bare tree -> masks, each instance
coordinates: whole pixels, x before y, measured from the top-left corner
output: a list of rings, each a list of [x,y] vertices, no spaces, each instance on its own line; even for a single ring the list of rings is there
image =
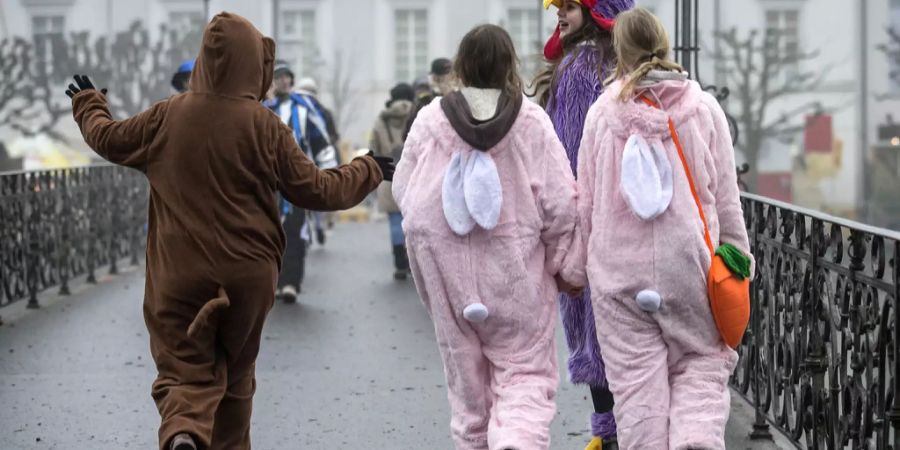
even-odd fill
[[[170,80],[175,69],[182,60],[195,57],[199,51],[201,35],[201,24],[184,29],[170,29],[163,25],[160,30],[160,36],[155,42],[151,41],[150,34],[140,21],[134,21],[127,31],[117,33],[111,42],[101,36],[90,49],[86,40],[74,41],[78,46],[73,53],[85,57],[86,61],[80,65],[95,74],[99,85],[108,87],[111,110],[116,117],[127,117],[138,113],[171,94]]]
[[[38,134],[47,134],[56,139],[63,140],[62,136],[54,131],[56,123],[70,112],[70,108],[56,101],[54,93],[46,76],[47,70],[36,57],[35,45],[21,38],[13,38],[0,41],[0,127],[6,127],[25,136],[32,136]]]
[[[6,127],[26,136],[44,134],[63,142],[66,138],[55,129],[59,120],[71,115],[71,104],[62,93],[74,74],[89,74],[95,81],[95,85],[109,88],[110,109],[114,116],[120,118],[128,117],[146,109],[153,103],[171,95],[170,81],[175,68],[184,60],[196,56],[200,46],[202,23],[195,23],[183,29],[173,29],[162,25],[158,39],[152,42],[149,32],[140,21],[134,21],[129,28],[110,38],[103,36],[93,39],[87,31],[38,35],[30,42],[21,38],[0,40],[0,127]]]
[[[32,105],[29,97],[30,93],[30,76],[29,69],[33,55],[31,43],[19,38],[0,40],[0,127],[9,127],[21,132],[21,117]]]
[[[758,164],[763,146],[768,139],[788,140],[796,136],[804,127],[803,117],[810,112],[822,113],[827,111],[817,101],[799,105],[790,110],[772,111],[773,106],[779,100],[796,93],[816,91],[827,77],[830,68],[822,69],[820,65],[815,66],[817,70],[803,70],[807,62],[814,60],[820,55],[818,51],[806,52],[800,51],[784,52],[780,44],[781,38],[778,32],[761,33],[757,30],[751,30],[744,36],[740,36],[735,28],[717,34],[719,53],[713,52],[713,56],[726,71],[727,83],[731,89],[731,98],[737,101],[738,107],[735,116],[742,135],[736,146],[742,150],[750,166],[748,184],[751,189],[755,189],[758,181]]]
[[[358,114],[359,94],[355,81],[354,72],[350,63],[354,59],[352,50],[345,60],[342,50],[336,50],[332,64],[330,80],[326,85],[326,90],[329,94],[333,103],[334,117],[339,130],[345,130],[356,118]]]
[[[878,46],[879,50],[885,54],[891,63],[891,66],[889,74],[890,79],[897,85],[900,86],[900,29],[894,28],[889,28],[886,30],[889,37],[889,42]]]

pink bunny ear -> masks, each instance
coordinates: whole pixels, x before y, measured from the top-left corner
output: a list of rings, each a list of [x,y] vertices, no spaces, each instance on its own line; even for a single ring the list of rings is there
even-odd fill
[[[560,34],[560,28],[558,24],[556,29],[546,43],[544,49],[544,55],[547,60],[552,61],[560,58],[563,54],[563,49]]]

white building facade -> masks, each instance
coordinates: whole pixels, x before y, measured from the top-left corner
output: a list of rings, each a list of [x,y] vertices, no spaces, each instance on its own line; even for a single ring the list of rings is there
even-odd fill
[[[133,21],[141,19],[150,30],[158,30],[160,24],[186,24],[202,22],[207,7],[210,15],[224,10],[238,13],[249,19],[265,34],[276,37],[278,44],[278,57],[289,61],[298,77],[307,76],[317,79],[324,102],[333,103],[332,93],[339,83],[349,86],[351,96],[346,109],[342,133],[348,140],[358,145],[365,145],[369,129],[383,105],[392,86],[399,82],[412,82],[426,74],[433,58],[452,57],[462,35],[475,25],[488,22],[501,24],[510,29],[519,51],[532,56],[523,59],[528,71],[536,71],[538,50],[554,25],[552,13],[546,13],[545,32],[538,33],[541,4],[539,0],[210,0],[47,0],[0,0],[0,38],[15,36],[30,37],[36,34],[90,30],[93,35],[112,34],[128,28]]]
[[[555,10],[543,11],[542,0],[207,0],[0,0],[0,37],[89,30],[95,35],[115,33],[128,27],[136,19],[142,20],[153,31],[161,24],[203,22],[205,9],[211,15],[226,9],[247,17],[264,33],[277,38],[280,58],[290,61],[297,75],[316,78],[325,104],[342,111],[342,134],[355,145],[364,146],[371,126],[395,82],[410,82],[426,73],[433,58],[453,56],[460,37],[479,23],[497,23],[509,30],[523,60],[523,72],[531,76],[538,68],[540,49],[556,23]],[[773,118],[800,105],[818,103],[831,113],[834,138],[843,145],[841,163],[834,175],[813,181],[821,195],[804,206],[828,209],[843,213],[852,210],[863,198],[864,160],[877,140],[877,129],[893,111],[900,121],[900,83],[891,80],[890,73],[900,67],[877,48],[888,41],[887,27],[900,28],[900,0],[700,0],[701,57],[698,72],[703,83],[728,85],[726,77],[708,56],[715,46],[714,31],[735,28],[740,32],[779,30],[783,52],[819,51],[817,58],[804,61],[798,70],[828,71],[815,92],[794,91],[771,104],[766,114]],[[757,166],[762,173],[789,172],[804,146],[802,132],[790,140],[768,143]],[[674,30],[675,0],[638,0],[639,4],[653,9]],[[333,105],[344,85],[343,105]],[[727,107],[740,107],[733,100]]]

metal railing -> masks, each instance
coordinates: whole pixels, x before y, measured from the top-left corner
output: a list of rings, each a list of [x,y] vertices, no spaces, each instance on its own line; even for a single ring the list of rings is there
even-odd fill
[[[27,298],[29,308],[39,308],[37,294],[58,285],[60,295],[69,295],[69,280],[84,274],[88,283],[96,283],[95,271],[107,266],[110,274],[117,273],[121,258],[130,258],[130,264],[137,264],[144,245],[148,190],[145,176],[133,170],[107,165],[40,171],[0,173],[0,307]]]
[[[742,200],[753,253],[757,262],[757,274],[751,288],[751,322],[743,343],[738,350],[740,361],[731,381],[732,387],[756,407],[756,419],[751,437],[768,438],[770,424],[784,433],[798,446],[813,449],[900,449],[900,401],[897,397],[900,341],[897,317],[900,305],[900,284],[897,257],[900,253],[900,233],[873,227],[745,193]]]
[[[750,194],[742,194],[744,214],[758,270],[751,291],[752,313],[750,327],[738,351],[741,357],[730,384],[757,408],[752,437],[769,438],[769,426],[777,427],[799,446],[814,449],[900,449],[900,377],[900,328],[896,325],[900,306],[900,272],[896,258],[900,253],[900,232],[876,228]],[[111,166],[95,166],[82,168],[0,174],[0,307],[27,298],[29,307],[38,307],[37,293],[58,285],[60,294],[69,294],[68,281],[75,276],[87,275],[87,282],[96,282],[95,271],[106,266],[113,275],[124,257],[137,265],[143,246],[148,190],[146,179],[137,171]]]

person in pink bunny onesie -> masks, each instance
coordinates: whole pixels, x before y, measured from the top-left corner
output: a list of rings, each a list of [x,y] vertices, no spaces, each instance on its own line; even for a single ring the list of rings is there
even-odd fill
[[[608,380],[616,402],[614,409],[620,449],[701,449],[712,450],[725,449],[724,430],[731,409],[727,383],[738,355],[722,341],[712,315],[707,294],[707,274],[711,261],[699,212],[668,124],[672,118],[707,219],[713,245],[730,243],[749,256],[749,245],[740,202],[731,137],[725,116],[716,99],[704,91],[676,64],[669,59],[669,41],[663,24],[648,10],[641,8],[619,14],[613,34],[619,63],[613,81],[588,112],[578,167],[578,207],[588,274],[599,342],[604,350]]]
[[[562,271],[561,284],[585,276],[576,272],[581,260],[569,252],[578,250],[576,184],[562,146],[546,113],[537,104],[524,100],[514,47],[508,33],[496,25],[482,25],[469,32],[462,40],[455,64],[455,72],[464,87],[423,108],[413,125],[392,183],[393,194],[402,212],[411,269],[420,296],[433,321],[448,384],[452,437],[458,450],[502,449],[541,450],[550,448],[549,426],[555,414],[555,395],[559,380],[554,332],[557,321],[556,288],[554,277]]]

